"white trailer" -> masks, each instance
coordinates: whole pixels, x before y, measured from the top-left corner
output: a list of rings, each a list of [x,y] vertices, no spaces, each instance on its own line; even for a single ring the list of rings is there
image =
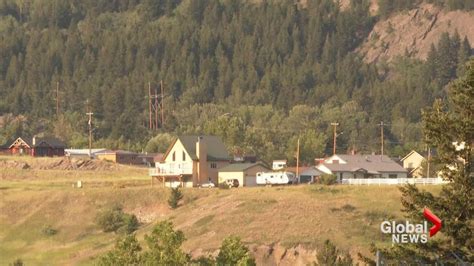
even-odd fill
[[[257,185],[281,185],[292,184],[296,183],[296,179],[294,174],[290,172],[258,172],[256,175],[256,181]]]

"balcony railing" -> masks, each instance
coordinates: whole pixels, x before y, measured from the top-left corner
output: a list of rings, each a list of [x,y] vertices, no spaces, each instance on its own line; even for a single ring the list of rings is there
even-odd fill
[[[149,171],[149,175],[152,176],[157,176],[176,175],[191,175],[193,172],[193,168],[192,170],[193,164],[191,163],[158,163],[154,168],[150,168]]]
[[[440,178],[368,178],[366,179],[343,179],[341,183],[351,185],[390,185],[411,184],[416,184],[431,185],[444,184],[448,182]]]

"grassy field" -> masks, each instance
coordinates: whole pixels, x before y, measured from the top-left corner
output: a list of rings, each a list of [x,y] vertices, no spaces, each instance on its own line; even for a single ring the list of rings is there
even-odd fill
[[[118,235],[101,232],[94,222],[97,212],[114,203],[122,204],[125,211],[136,215],[143,222],[137,234],[139,239],[153,227],[157,220],[170,219],[187,237],[184,247],[187,251],[199,249],[213,250],[219,247],[223,238],[231,234],[239,235],[247,244],[267,244],[278,243],[290,247],[300,244],[310,248],[319,246],[325,239],[331,239],[337,246],[354,254],[360,252],[368,254],[369,243],[388,244],[387,238],[380,233],[378,228],[381,221],[387,218],[402,219],[400,193],[396,186],[333,186],[305,185],[286,187],[260,187],[225,190],[215,189],[183,189],[184,199],[181,207],[173,211],[168,208],[166,202],[169,191],[158,186],[152,187],[145,168],[122,167],[111,171],[85,171],[0,169],[3,177],[0,181],[0,264],[5,265],[20,257],[27,265],[92,265],[96,257],[112,247]],[[49,236],[43,232],[47,227],[57,230],[57,234]],[[77,180],[82,180],[85,186],[80,189],[72,187]],[[427,190],[437,192],[441,187],[425,186]]]

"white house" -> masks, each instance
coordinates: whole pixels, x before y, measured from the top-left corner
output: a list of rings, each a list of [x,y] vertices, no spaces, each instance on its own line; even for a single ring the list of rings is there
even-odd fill
[[[316,169],[327,174],[333,174],[337,176],[339,183],[346,179],[377,178],[407,178],[407,173],[408,171],[387,156],[383,155],[333,155],[316,166]]]

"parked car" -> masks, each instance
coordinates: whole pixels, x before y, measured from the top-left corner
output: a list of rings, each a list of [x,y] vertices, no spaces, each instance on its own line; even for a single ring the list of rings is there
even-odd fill
[[[202,188],[214,188],[215,186],[215,184],[211,182],[206,183],[202,184],[199,186]]]
[[[239,187],[239,181],[236,179],[227,179],[226,181],[225,179],[225,184],[230,188],[235,187]]]

